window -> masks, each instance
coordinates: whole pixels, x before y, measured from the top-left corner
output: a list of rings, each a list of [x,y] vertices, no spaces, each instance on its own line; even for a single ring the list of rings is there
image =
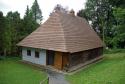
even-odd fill
[[[31,56],[31,50],[27,50],[27,56]]]
[[[39,52],[37,51],[35,51],[35,57],[38,58],[39,58]]]

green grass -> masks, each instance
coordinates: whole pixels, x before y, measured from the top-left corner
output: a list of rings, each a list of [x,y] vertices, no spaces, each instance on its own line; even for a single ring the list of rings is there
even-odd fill
[[[106,54],[104,55],[104,59],[101,61],[95,64],[92,64],[85,69],[80,71],[81,72],[78,72],[73,75],[68,76],[66,77],[68,81],[72,83],[70,84],[125,84],[125,51],[124,53],[118,52],[120,53],[110,54]]]
[[[10,57],[12,58],[7,58],[3,60],[0,60],[0,84],[39,84],[41,80],[44,80],[42,79],[46,78],[46,74],[43,72],[31,66],[30,66],[23,64],[22,64],[19,62],[20,58],[14,57]]]

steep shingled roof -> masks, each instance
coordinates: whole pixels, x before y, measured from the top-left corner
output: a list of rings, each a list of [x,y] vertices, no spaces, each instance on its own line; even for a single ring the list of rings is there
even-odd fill
[[[89,25],[86,20],[80,17],[71,15],[69,14],[64,13],[57,11],[56,11],[52,13],[48,20],[33,32],[28,36],[22,40],[22,41],[17,44],[19,46],[30,47],[34,48],[38,48],[50,50],[65,52],[72,52],[70,53],[86,50],[101,47],[104,45],[98,36],[95,32]]]

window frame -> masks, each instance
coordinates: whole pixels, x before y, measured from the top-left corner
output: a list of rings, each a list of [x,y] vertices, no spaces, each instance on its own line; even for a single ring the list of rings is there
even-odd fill
[[[40,52],[39,51],[35,51],[35,58],[40,58]]]
[[[31,50],[29,48],[27,51],[27,56],[31,56]]]

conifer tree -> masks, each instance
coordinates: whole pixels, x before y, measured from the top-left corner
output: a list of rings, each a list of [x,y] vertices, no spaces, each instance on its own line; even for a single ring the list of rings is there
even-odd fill
[[[42,16],[43,18],[42,13],[41,11],[38,3],[37,0],[35,0],[31,8],[31,11],[33,15],[33,19],[34,18],[36,22],[40,24],[42,20]]]

